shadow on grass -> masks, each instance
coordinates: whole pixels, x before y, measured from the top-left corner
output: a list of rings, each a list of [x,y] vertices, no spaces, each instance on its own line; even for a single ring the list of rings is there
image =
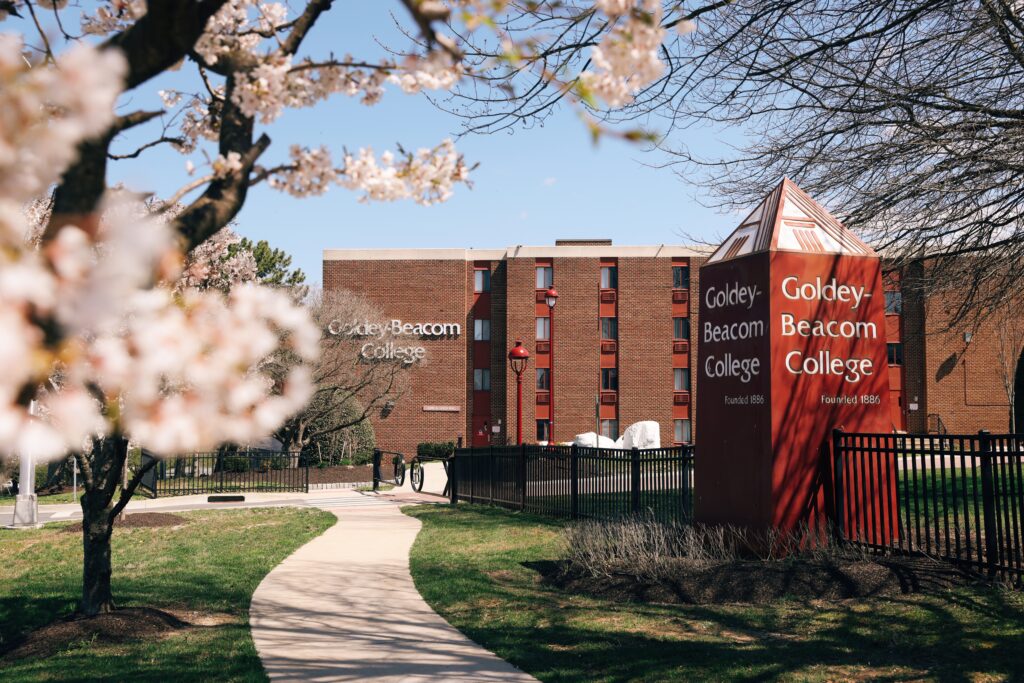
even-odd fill
[[[561,555],[557,523],[489,508],[461,507],[410,510],[425,526],[412,552],[412,566],[415,583],[429,603],[466,635],[541,680],[560,681],[839,679],[968,681],[987,676],[999,680],[1020,680],[1024,675],[1024,660],[1018,647],[1024,636],[1024,599],[1020,594],[997,589],[963,588],[936,595],[916,595],[837,601],[781,601],[767,605],[673,605],[625,603],[566,593],[542,583],[530,563],[557,561]]]

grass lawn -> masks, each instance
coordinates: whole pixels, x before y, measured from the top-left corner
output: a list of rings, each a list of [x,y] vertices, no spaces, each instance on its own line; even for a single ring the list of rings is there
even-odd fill
[[[200,612],[211,616],[211,624],[181,631],[156,639],[118,644],[73,643],[54,657],[0,662],[0,679],[5,682],[94,680],[99,681],[266,681],[248,629],[248,611],[251,595],[264,576],[285,557],[335,523],[334,515],[321,511],[281,508],[180,513],[189,523],[180,527],[115,529],[113,540],[114,596],[120,607],[140,606]],[[0,531],[0,646],[73,611],[79,594],[82,556],[81,534],[61,531],[61,525],[51,524],[37,531]]]
[[[1009,681],[1024,678],[1024,595],[995,589],[963,589],[936,596],[917,595],[849,601],[782,601],[769,606],[732,605],[700,606],[629,604],[571,594],[541,584],[529,563],[559,559],[559,523],[495,508],[461,505],[456,509],[434,506],[405,509],[425,524],[410,554],[412,573],[418,590],[441,615],[472,639],[543,681],[874,680]]]
[[[45,495],[41,494],[37,496],[39,505],[77,503],[82,494],[82,489],[79,488],[76,497],[71,491],[60,493]],[[16,496],[10,495],[0,495],[0,505],[14,505],[16,501]]]

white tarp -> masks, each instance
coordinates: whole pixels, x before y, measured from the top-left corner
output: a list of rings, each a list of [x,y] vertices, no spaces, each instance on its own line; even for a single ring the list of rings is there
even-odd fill
[[[640,449],[652,449],[660,448],[660,426],[658,422],[654,421],[640,421],[629,426],[624,432],[620,440],[621,444],[619,447],[625,449],[637,448]]]
[[[581,434],[577,434],[573,442],[573,445],[592,448],[619,448],[618,443],[606,437],[593,432],[588,432]]]

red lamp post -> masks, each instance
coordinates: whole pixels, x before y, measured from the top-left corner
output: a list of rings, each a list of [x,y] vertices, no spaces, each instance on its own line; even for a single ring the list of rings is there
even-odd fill
[[[545,292],[545,301],[549,309],[549,380],[550,390],[549,413],[549,426],[548,443],[554,443],[554,439],[555,407],[553,374],[554,364],[554,309],[559,295],[555,288],[551,287]]]
[[[521,341],[517,340],[514,346],[509,352],[508,357],[511,368],[516,375],[517,387],[517,425],[516,430],[517,440],[517,444],[522,444],[522,376],[528,362],[530,354],[527,349],[523,346]]]

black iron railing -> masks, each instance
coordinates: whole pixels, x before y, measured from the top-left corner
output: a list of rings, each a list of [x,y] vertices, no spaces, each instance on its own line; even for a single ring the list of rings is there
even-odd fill
[[[613,519],[636,513],[646,513],[668,521],[687,521],[693,517],[693,449],[689,446],[659,449],[604,449],[569,446],[523,445],[457,449],[451,463],[451,500],[490,504],[561,518]]]
[[[835,431],[832,441],[832,473],[834,484],[833,523],[839,536],[844,540],[884,551],[922,553],[956,562],[968,569],[1020,579],[1024,576],[1024,435],[993,435],[983,431],[973,435],[895,434],[855,434]]]
[[[297,453],[252,450],[220,453],[198,453],[169,458],[158,459],[141,481],[141,488],[154,497],[214,493],[283,492],[308,492],[309,482],[308,463]],[[155,458],[143,450],[141,467]]]

